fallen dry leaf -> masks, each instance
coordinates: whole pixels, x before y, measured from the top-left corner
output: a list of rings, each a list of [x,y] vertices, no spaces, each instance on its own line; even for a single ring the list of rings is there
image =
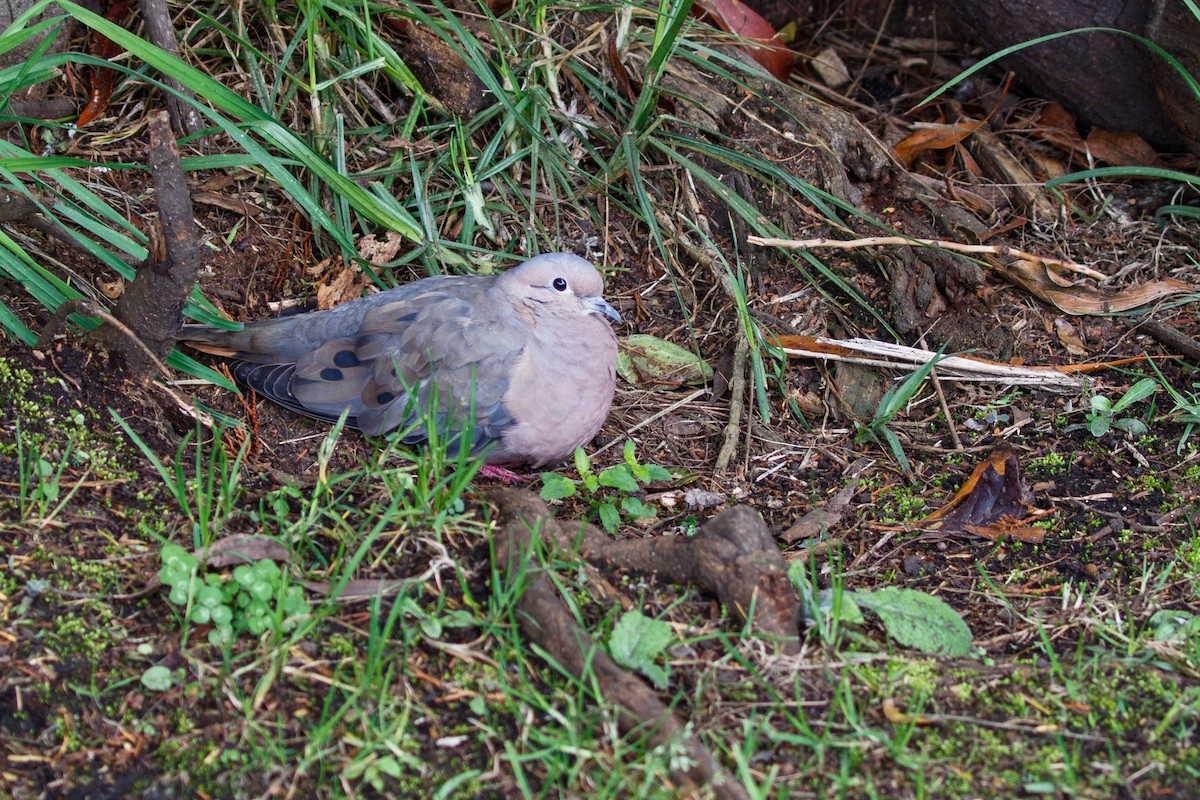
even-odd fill
[[[202,190],[191,191],[191,198],[194,203],[217,207],[238,214],[246,216],[256,216],[261,213],[262,209],[237,198],[230,197],[214,192]]]
[[[887,697],[882,700],[882,710],[888,721],[896,725],[914,724],[920,726],[933,725],[937,721],[928,716],[919,714],[911,714],[901,711],[892,697]]]
[[[950,125],[940,125],[920,128],[895,145],[894,150],[895,154],[906,166],[910,166],[917,156],[926,151],[950,148],[967,138],[979,128],[982,121]]]
[[[1076,153],[1082,151],[1083,145],[1074,117],[1055,101],[1046,105],[1033,122],[1033,134],[1054,145],[1071,153]]]
[[[368,234],[360,238],[355,245],[359,256],[370,264],[383,265],[395,259],[406,240],[399,234],[393,231],[384,231],[381,240],[377,234]]]
[[[367,599],[395,594],[402,588],[411,585],[412,581],[408,579],[381,578],[383,579],[353,579],[346,582],[336,598],[341,601],[350,601]],[[332,587],[328,581],[299,580],[303,586],[315,594],[329,597]]]
[[[317,307],[322,311],[362,297],[364,288],[371,283],[357,266],[352,265],[338,271],[330,278],[317,287],[316,293]]]
[[[1019,521],[1028,516],[1043,516],[1047,513],[1035,508],[1029,502],[1030,493],[1024,482],[1015,452],[1005,445],[999,445],[989,454],[986,460],[977,465],[968,479],[950,501],[920,522],[921,527],[944,532],[962,531],[990,539],[1013,538],[1021,542],[1038,543],[1044,539],[1044,530],[1023,524]]]
[[[818,75],[824,84],[832,88],[838,88],[847,84],[852,80],[848,69],[835,48],[831,46],[826,48],[812,58],[810,62],[813,69]]]
[[[1071,355],[1078,357],[1085,357],[1088,351],[1074,325],[1065,319],[1059,317],[1054,320],[1054,329],[1060,343]]]
[[[1051,272],[1046,265],[1026,260],[1017,260],[1005,265],[999,265],[998,270],[1009,281],[1023,288],[1038,298],[1055,306],[1065,313],[1073,315],[1095,315],[1126,311],[1154,304],[1167,297],[1192,292],[1192,287],[1178,280],[1170,279],[1152,281],[1122,289],[1119,293],[1107,293],[1079,283],[1064,286],[1060,285],[1060,276]]]
[[[1114,166],[1159,166],[1162,162],[1157,152],[1138,135],[1127,132],[1115,132],[1098,129],[1093,129],[1085,141],[1086,148],[1094,158]]]
[[[88,70],[90,87],[89,102],[76,120],[76,125],[82,128],[100,118],[106,109],[114,88],[116,71],[112,68],[100,66],[91,66]],[[108,60],[120,54],[124,50],[99,32],[91,31],[87,48],[88,54],[99,59]],[[104,19],[118,25],[124,25],[130,5],[129,0],[118,0],[109,6]]]
[[[1049,103],[1035,119],[1035,135],[1068,152],[1078,160],[1090,163],[1091,160],[1098,160],[1114,166],[1158,166],[1162,163],[1158,153],[1138,135],[1127,132],[1116,132],[1093,128],[1085,140],[1080,137],[1075,119],[1056,103]]]
[[[277,540],[262,535],[244,534],[233,534],[215,541],[206,549],[196,550],[195,555],[197,560],[209,567],[215,568],[267,560],[287,563],[290,559],[290,554],[287,548]]]
[[[851,501],[858,490],[859,476],[870,462],[865,457],[855,461],[847,471],[851,480],[828,501],[812,509],[779,535],[787,544],[793,544],[801,539],[815,537],[823,534],[839,523],[847,510]]]

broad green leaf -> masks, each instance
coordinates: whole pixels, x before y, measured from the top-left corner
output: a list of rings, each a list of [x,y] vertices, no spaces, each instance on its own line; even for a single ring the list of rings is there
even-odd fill
[[[1146,377],[1136,383],[1111,407],[1114,414],[1119,413],[1132,404],[1147,398],[1154,394],[1158,387],[1158,382],[1152,378]]]
[[[615,505],[610,502],[606,502],[599,505],[597,509],[601,523],[605,530],[610,533],[615,533],[619,527],[620,521],[619,512]]]
[[[626,464],[619,464],[605,469],[598,476],[600,485],[617,489],[624,492],[633,493],[640,490],[640,486],[634,478]]]
[[[663,655],[667,647],[675,642],[675,636],[670,626],[665,622],[647,617],[636,610],[631,610],[624,613],[614,627],[608,641],[608,652],[618,664],[642,672],[660,690],[666,687],[668,671],[656,663]]]
[[[646,334],[634,334],[620,340],[617,361],[617,372],[625,380],[634,385],[649,383],[685,384],[704,383],[711,379],[713,371],[709,364],[691,351],[671,342]]]
[[[1118,420],[1112,423],[1112,427],[1123,432],[1135,437],[1144,435],[1149,431],[1148,426],[1140,419],[1126,417]]]
[[[972,634],[960,615],[939,598],[917,590],[889,587],[873,591],[852,593],[853,600],[860,606],[875,612],[882,620],[889,636],[902,646],[915,648],[930,653],[952,657],[966,656],[972,652]]]
[[[644,482],[667,481],[671,481],[676,478],[670,471],[663,467],[655,464],[645,464],[646,475]]]
[[[621,505],[622,512],[627,516],[634,519],[651,519],[657,516],[657,508],[652,505],[644,503],[638,498],[630,496],[623,499]]]
[[[573,496],[577,490],[575,482],[570,479],[553,472],[544,472],[540,475],[543,485],[538,495],[543,499],[548,501],[561,499]]]
[[[831,589],[823,589],[818,594],[818,609],[827,616],[834,615],[836,599],[836,617],[840,622],[849,624],[860,625],[865,621],[860,608],[853,598],[853,592],[844,591],[840,592],[840,596]],[[797,562],[803,566],[803,562]]]
[[[161,665],[156,665],[150,667],[144,671],[141,680],[142,684],[149,690],[157,692],[163,692],[171,689],[174,684],[174,679],[170,669]]]
[[[1200,615],[1194,615],[1186,611],[1170,609],[1163,609],[1156,612],[1149,620],[1149,624],[1153,629],[1152,638],[1161,641],[1170,641],[1185,642],[1191,637],[1200,635]]]
[[[581,446],[574,452],[574,464],[577,472],[582,476],[590,473],[590,461],[586,453]]]

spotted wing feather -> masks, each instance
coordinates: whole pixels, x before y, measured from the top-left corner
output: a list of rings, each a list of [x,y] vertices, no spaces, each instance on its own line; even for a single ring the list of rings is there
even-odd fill
[[[348,410],[347,424],[373,435],[402,429],[406,443],[423,443],[432,435],[424,422],[430,419],[454,451],[457,447],[455,436],[462,428],[471,427],[470,450],[476,450],[500,437],[514,422],[504,403],[513,364],[524,348],[531,333],[506,304],[487,297],[488,281],[448,278],[420,283],[420,292],[404,286],[330,311],[247,324],[239,333],[196,328],[183,336],[232,356],[234,377],[260,394],[298,412],[330,422]]]

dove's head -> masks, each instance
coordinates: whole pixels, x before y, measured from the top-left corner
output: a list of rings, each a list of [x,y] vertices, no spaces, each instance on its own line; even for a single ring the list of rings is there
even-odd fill
[[[536,314],[540,312],[560,316],[594,313],[605,316],[619,323],[623,320],[617,311],[602,298],[603,284],[601,276],[591,263],[580,257],[569,253],[550,253],[535,256],[519,266],[504,273],[498,280],[497,287],[512,299],[528,306]]]

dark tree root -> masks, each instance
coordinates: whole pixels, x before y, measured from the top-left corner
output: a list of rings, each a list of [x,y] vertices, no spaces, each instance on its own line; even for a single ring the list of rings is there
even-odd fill
[[[798,635],[801,610],[799,600],[787,577],[787,568],[778,546],[757,512],[747,507],[738,506],[729,509],[703,525],[694,536],[672,536],[614,541],[602,535],[583,538],[580,552],[586,559],[642,573],[656,573],[670,582],[693,585],[713,594],[742,621],[748,621],[755,631],[773,637],[782,654],[795,655],[801,650]]]
[[[522,580],[527,584],[516,605],[521,634],[547,652],[561,668],[573,676],[594,681],[604,698],[619,708],[618,724],[623,735],[644,736],[651,747],[672,743],[688,757],[672,773],[672,781],[687,789],[710,788],[717,798],[748,798],[748,794],[697,739],[685,733],[684,725],[641,680],[615,663],[577,622],[544,569],[537,566],[532,554],[540,540],[568,551],[576,551],[588,560],[661,575],[671,581],[697,585],[715,594],[735,614],[750,621],[755,630],[774,635],[782,652],[793,654],[799,650],[800,603],[788,583],[783,558],[761,518],[749,508],[734,507],[702,526],[696,535],[615,542],[588,524],[576,535],[552,516],[546,504],[527,491],[496,489],[486,495],[498,509],[501,524],[494,537],[495,559],[504,580]]]
[[[1200,342],[1184,333],[1177,328],[1159,320],[1150,319],[1130,320],[1127,325],[1136,332],[1147,334],[1170,350],[1196,362],[1200,362]]]
[[[151,143],[149,158],[155,189],[158,224],[152,231],[150,257],[139,270],[136,278],[118,301],[115,316],[127,324],[159,359],[164,359],[173,347],[180,328],[182,310],[195,283],[199,268],[199,257],[194,220],[188,185],[167,113],[161,111],[151,116],[149,126]],[[157,368],[155,363],[144,358],[141,351],[128,349],[122,340],[109,333],[100,333],[110,352],[116,353],[131,377],[140,380],[148,378]]]
[[[91,340],[125,369],[125,376],[144,384],[157,372],[165,374],[164,360],[174,344],[180,328],[182,310],[195,283],[199,265],[199,257],[188,185],[166,111],[160,112],[150,118],[150,164],[155,185],[158,220],[151,232],[151,252],[147,262],[140,267],[135,280],[123,294],[111,316],[90,301],[69,301],[61,306],[39,338],[39,347],[45,347],[69,314],[81,313],[100,318],[109,324],[94,331]],[[32,220],[32,203],[13,194],[6,198],[13,214],[22,213]]]
[[[204,129],[205,121],[193,102],[194,94],[191,89],[173,78],[165,76],[164,81],[172,90],[165,98],[173,129],[178,136],[182,137],[194,134]],[[173,27],[171,15],[164,0],[140,0],[140,8],[148,36],[151,42],[172,55],[179,56],[178,42]]]

